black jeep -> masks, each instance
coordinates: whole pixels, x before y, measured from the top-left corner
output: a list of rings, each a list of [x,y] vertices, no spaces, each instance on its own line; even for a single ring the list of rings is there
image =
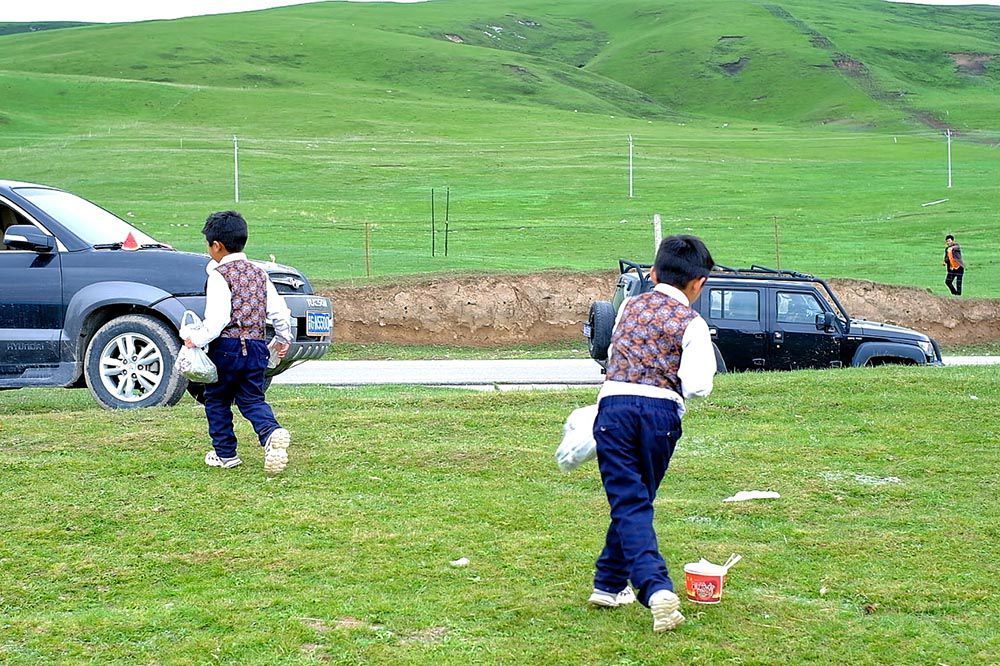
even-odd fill
[[[714,342],[719,371],[738,370],[782,370],[890,364],[942,365],[940,346],[931,337],[910,329],[861,319],[852,319],[833,291],[823,279],[797,272],[755,266],[748,269],[717,268],[710,276],[700,297],[693,306],[707,322]],[[620,274],[612,301],[599,301],[592,304],[584,331],[591,357],[605,367],[617,310],[627,298],[650,290],[654,287],[648,273],[650,266],[620,259]]]
[[[207,256],[176,251],[94,204],[69,193],[44,186],[0,180],[0,362],[0,390],[27,387],[88,387],[98,402],[106,408],[130,408],[176,404],[187,388],[197,398],[203,386],[191,385],[173,370],[180,345],[178,328],[185,309],[204,315]],[[285,360],[268,374],[276,375],[302,360],[323,357],[330,344],[333,313],[329,299],[314,295],[310,283],[298,270],[272,263],[260,263],[290,307],[295,340]]]

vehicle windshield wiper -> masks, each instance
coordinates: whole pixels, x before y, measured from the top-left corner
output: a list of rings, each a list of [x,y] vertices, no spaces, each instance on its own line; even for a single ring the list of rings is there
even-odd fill
[[[123,242],[116,242],[115,243],[111,243],[97,244],[93,245],[93,249],[107,249],[118,250],[123,247]]]
[[[161,249],[166,249],[173,250],[174,248],[167,244],[157,242],[141,244],[140,248],[144,249],[148,248]]]

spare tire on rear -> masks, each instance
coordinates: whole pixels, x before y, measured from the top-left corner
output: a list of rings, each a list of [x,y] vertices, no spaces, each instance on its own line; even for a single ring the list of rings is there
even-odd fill
[[[596,361],[607,361],[616,315],[612,303],[608,301],[596,301],[591,306],[589,314],[590,337],[588,343],[589,355]]]

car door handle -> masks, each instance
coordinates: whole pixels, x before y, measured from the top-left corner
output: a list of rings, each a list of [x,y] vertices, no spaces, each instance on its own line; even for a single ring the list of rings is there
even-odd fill
[[[779,341],[783,340],[783,333],[779,331],[775,331],[777,332],[774,332],[774,340]]]
[[[710,336],[715,337],[718,335],[718,329],[714,328],[709,328]]]

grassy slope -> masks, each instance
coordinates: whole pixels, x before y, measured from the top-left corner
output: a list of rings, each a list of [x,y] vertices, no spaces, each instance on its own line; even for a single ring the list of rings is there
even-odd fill
[[[866,65],[880,90],[894,93],[903,92],[902,100],[910,107],[927,112],[948,125],[973,134],[978,130],[996,131],[995,98],[1000,89],[1000,61],[989,63],[983,76],[958,72],[950,53],[976,53],[1000,55],[1000,9],[992,7],[965,8],[961,9],[929,6],[902,5],[878,1],[865,3],[867,11],[857,11],[858,3],[847,0],[836,0],[820,3],[803,0],[790,0],[782,3],[794,16],[831,40],[836,51],[848,54]]]
[[[510,1],[500,11],[494,3],[443,1],[416,5],[323,4],[247,14],[9,36],[0,40],[0,91],[8,101],[0,112],[0,148],[5,175],[61,185],[97,200],[179,248],[200,248],[196,228],[208,210],[231,206],[231,134],[241,135],[241,207],[259,231],[251,250],[259,257],[272,253],[321,280],[363,275],[363,223],[372,223],[375,275],[467,269],[607,268],[619,255],[647,257],[652,212],[664,213],[668,231],[693,231],[707,238],[724,264],[774,263],[772,215],[780,218],[782,265],[828,274],[940,288],[941,236],[958,233],[970,262],[969,295],[1000,296],[1000,249],[994,244],[997,150],[983,143],[961,142],[955,147],[956,188],[945,190],[943,144],[925,128],[912,124],[906,108],[869,97],[863,87],[828,67],[831,49],[816,48],[801,29],[755,4],[633,1],[624,3]],[[829,37],[838,49],[864,60],[881,86],[919,91],[918,101],[968,131],[996,131],[985,111],[996,101],[995,66],[983,77],[958,76],[939,65],[925,81],[900,54],[949,50],[999,51],[988,9],[930,10],[871,2],[828,9],[817,1],[782,2],[791,15]],[[452,186],[451,257],[430,259],[428,190]],[[626,198],[624,136],[636,135],[637,197]],[[725,75],[717,65],[746,56],[750,62],[738,76]],[[949,197],[946,205],[921,209],[920,203]],[[447,42],[444,33],[461,34],[467,44]],[[906,26],[886,32],[883,23],[891,20]],[[879,48],[862,48],[876,34]],[[932,32],[919,22],[943,24]]]
[[[995,368],[923,369],[884,368],[720,376],[714,397],[694,406],[656,507],[662,548],[673,569],[700,556],[721,562],[733,551],[744,555],[720,607],[683,607],[690,621],[674,636],[654,636],[640,607],[602,613],[585,608],[592,567],[605,527],[606,508],[594,464],[569,475],[559,474],[551,458],[565,412],[594,398],[592,391],[511,395],[396,389],[351,391],[275,389],[270,396],[295,438],[293,465],[281,479],[265,481],[258,451],[247,445],[245,466],[226,474],[203,468],[204,422],[193,402],[171,410],[109,413],[97,409],[84,391],[0,393],[0,491],[5,499],[0,508],[0,661],[9,664],[119,662],[191,663],[213,659],[230,663],[530,663],[993,663],[1000,649],[996,620],[1000,587],[989,571],[1000,555],[995,510],[998,424],[982,416],[1000,410],[1000,384]],[[721,504],[730,493],[754,487],[778,490],[780,501]],[[467,556],[468,569],[450,569],[448,561]]]

